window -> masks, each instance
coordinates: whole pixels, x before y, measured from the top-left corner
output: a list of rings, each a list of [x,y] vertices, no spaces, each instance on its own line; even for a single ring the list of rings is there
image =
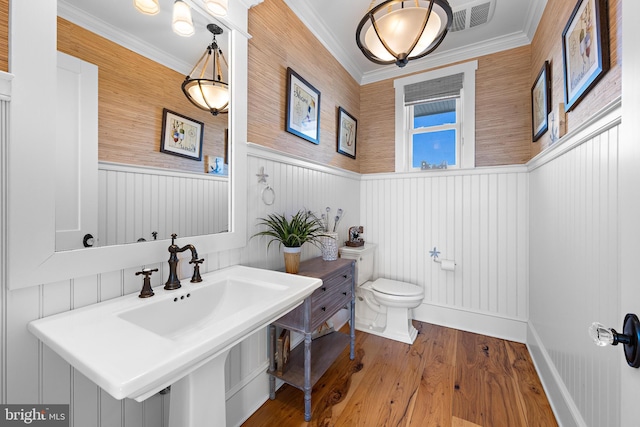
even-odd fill
[[[396,95],[396,172],[417,170],[434,167],[461,168],[473,168],[475,164],[475,71],[477,67],[477,60],[396,80],[394,84]]]

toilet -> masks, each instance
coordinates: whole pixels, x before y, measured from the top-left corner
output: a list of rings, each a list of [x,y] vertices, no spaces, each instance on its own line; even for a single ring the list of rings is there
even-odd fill
[[[410,283],[382,278],[374,279],[374,258],[376,245],[366,242],[364,246],[356,247],[342,246],[339,251],[341,258],[356,260],[356,295],[355,328],[358,330],[409,344],[413,344],[418,332],[412,324],[412,309],[418,307],[424,299],[424,291],[422,287]]]

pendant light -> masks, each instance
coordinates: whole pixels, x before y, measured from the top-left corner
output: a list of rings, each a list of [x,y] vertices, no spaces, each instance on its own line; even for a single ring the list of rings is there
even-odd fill
[[[219,16],[226,16],[228,9],[228,0],[205,0],[205,4],[208,10],[213,14]]]
[[[156,15],[159,11],[159,7],[158,0],[133,0],[134,6],[139,12],[149,15]]]
[[[191,10],[189,6],[184,1],[180,0],[176,0],[174,3],[173,9],[172,28],[175,33],[181,36],[188,37],[193,35],[195,31],[194,26],[192,21]]]
[[[189,75],[187,75],[182,85],[182,89],[186,97],[197,107],[204,110],[209,111],[215,116],[219,114],[228,112],[230,98],[229,91],[229,85],[222,81],[222,74],[221,59],[227,67],[227,63],[222,51],[218,46],[216,40],[216,36],[223,33],[223,29],[214,24],[208,24],[207,28],[213,35],[213,40],[196,64]],[[210,62],[212,63],[212,78],[204,78],[207,67]],[[202,64],[200,74],[198,78],[191,77]]]
[[[398,67],[403,67],[411,60],[422,58],[437,48],[444,39],[452,22],[452,9],[446,0],[387,0],[375,5],[378,0],[373,0],[368,11],[359,23],[356,32],[356,43],[366,57],[374,63],[385,65],[395,63]]]

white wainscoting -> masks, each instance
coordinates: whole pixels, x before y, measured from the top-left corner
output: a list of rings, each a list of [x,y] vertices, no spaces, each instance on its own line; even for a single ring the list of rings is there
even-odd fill
[[[593,344],[587,333],[588,326],[594,321],[619,329],[622,321],[619,317],[619,299],[620,295],[618,271],[619,240],[618,219],[618,140],[621,109],[619,100],[593,117],[590,121],[563,138],[560,143],[533,159],[528,165],[530,169],[530,304],[528,346],[560,423],[564,426],[620,426],[620,369],[624,362],[621,348],[599,348]]]
[[[223,232],[229,229],[229,178],[206,174],[176,173],[162,169],[101,162],[99,166],[98,185],[99,198],[98,202],[99,214],[98,246],[103,246],[135,242],[139,239],[154,240],[152,232],[157,232],[158,239],[167,239],[174,233],[181,237]]]
[[[26,324],[31,320],[139,291],[141,287],[141,279],[135,276],[138,267],[113,272],[65,280],[8,292],[3,279],[1,294],[2,311],[0,335],[2,350],[0,357],[3,378],[2,403],[71,403],[71,426],[78,427],[158,427],[168,425],[169,395],[156,395],[141,403],[126,399],[121,401],[115,400],[71,367],[52,351],[27,332]],[[291,213],[303,207],[318,212],[330,205],[334,212],[339,208],[345,209],[345,218],[338,228],[342,238],[346,238],[346,228],[356,223],[359,217],[359,175],[320,165],[297,158],[291,158],[253,145],[249,151],[247,174],[249,186],[248,230],[252,234],[256,231],[255,218],[273,212]],[[254,334],[232,349],[226,363],[227,417],[229,426],[239,425],[268,398],[266,331]],[[267,253],[264,239],[254,238],[244,249],[204,254],[203,273],[238,264],[243,264],[273,269],[284,268],[283,254],[274,244]],[[276,193],[275,203],[269,207],[261,201],[262,186],[256,176],[262,166],[268,175],[268,182]],[[157,268],[161,270],[152,276],[152,286],[162,286],[168,274],[166,258],[146,267]],[[185,262],[179,264],[179,277],[191,277],[191,267]],[[309,246],[304,249],[302,256],[308,258],[319,255],[319,249]]]
[[[366,175],[362,177],[361,193],[361,222],[364,227],[365,240],[377,244],[377,276],[418,284],[426,289],[424,303],[414,311],[415,319],[523,342],[526,334],[528,279],[528,179],[526,166],[510,166],[467,170],[429,171],[415,173]],[[440,259],[455,260],[455,271],[445,271],[429,257],[434,247],[440,252]]]

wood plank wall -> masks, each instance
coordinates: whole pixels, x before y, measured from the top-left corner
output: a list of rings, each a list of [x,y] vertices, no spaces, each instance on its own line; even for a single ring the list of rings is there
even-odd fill
[[[362,152],[357,145],[356,160],[337,153],[337,109],[341,106],[357,119],[361,120],[359,92],[361,87],[304,25],[282,0],[267,0],[249,10],[248,30],[252,37],[249,41],[248,96],[248,141],[308,159],[356,172],[360,170]],[[286,79],[286,67],[290,67],[320,91],[320,144],[316,145],[285,131]],[[362,127],[358,121],[358,134]],[[358,135],[357,144],[363,139]]]
[[[213,116],[209,113],[195,107],[186,98],[180,89],[185,76],[159,64],[59,17],[58,22],[58,50],[99,66],[99,160],[201,173],[205,172],[204,155],[224,157],[225,130],[227,126],[228,115]],[[160,152],[163,107],[204,123],[203,161],[196,161]]]
[[[8,72],[9,70],[9,0],[0,0],[0,71]]]
[[[552,107],[557,108],[557,103],[564,103],[564,84],[562,46],[561,41],[563,31],[575,6],[578,1],[554,0],[549,0],[538,28],[532,42],[532,54],[530,76],[530,87],[537,76],[545,60],[549,60],[551,67],[552,89]],[[567,132],[575,128],[586,121],[596,112],[621,95],[621,47],[622,43],[621,34],[621,0],[608,0],[609,31],[610,69],[599,82],[571,112],[567,113]],[[536,142],[531,144],[531,158],[549,146],[550,141],[548,131]]]

